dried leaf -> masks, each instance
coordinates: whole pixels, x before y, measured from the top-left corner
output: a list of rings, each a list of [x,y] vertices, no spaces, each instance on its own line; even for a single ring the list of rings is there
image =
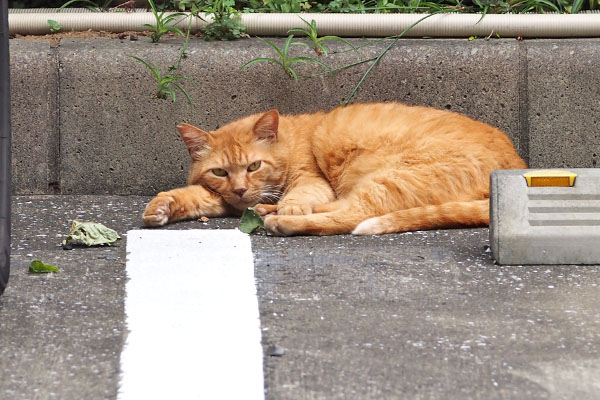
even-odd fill
[[[93,222],[81,222],[74,220],[69,234],[63,242],[63,245],[67,244],[91,246],[104,245],[110,245],[120,239],[121,239],[117,232],[101,224]]]

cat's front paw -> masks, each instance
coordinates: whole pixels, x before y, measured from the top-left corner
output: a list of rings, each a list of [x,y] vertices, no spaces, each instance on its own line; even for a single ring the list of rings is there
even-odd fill
[[[164,196],[159,195],[149,202],[145,210],[142,218],[145,225],[151,227],[157,227],[162,226],[168,223],[171,216],[171,207],[176,201],[170,196]]]
[[[285,223],[282,224],[281,218],[273,214],[263,217],[265,228],[270,234],[277,236],[287,236],[289,235],[286,228]]]
[[[305,215],[312,214],[312,206],[307,204],[301,204],[289,203],[285,204],[280,203],[277,207],[277,215]]]
[[[279,236],[291,236],[308,233],[305,229],[307,217],[299,216],[291,216],[270,214],[263,218],[265,228],[270,235]]]

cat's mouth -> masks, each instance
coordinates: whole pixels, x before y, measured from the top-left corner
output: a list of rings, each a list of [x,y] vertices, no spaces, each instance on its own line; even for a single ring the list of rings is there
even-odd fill
[[[243,210],[249,207],[253,207],[258,204],[276,204],[281,195],[282,191],[279,187],[269,187],[260,192],[253,191],[252,193],[245,193],[242,197],[236,196],[231,193],[223,196],[224,200],[232,207],[239,210]]]
[[[253,199],[239,198],[237,199],[226,199],[227,202],[233,207],[239,210],[243,210],[249,207],[253,207],[260,202],[256,199]]]

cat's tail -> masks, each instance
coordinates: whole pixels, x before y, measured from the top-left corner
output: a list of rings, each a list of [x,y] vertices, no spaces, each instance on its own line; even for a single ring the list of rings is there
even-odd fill
[[[362,222],[351,232],[356,235],[368,235],[403,232],[427,229],[434,229],[473,226],[482,226],[489,225],[489,199],[479,200],[461,202],[450,202],[437,205],[429,205],[396,211],[377,217],[370,218]]]

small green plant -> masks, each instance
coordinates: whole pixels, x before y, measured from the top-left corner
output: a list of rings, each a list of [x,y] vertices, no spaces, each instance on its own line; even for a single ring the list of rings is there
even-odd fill
[[[243,24],[240,23],[237,17],[233,16],[217,17],[216,14],[213,18],[213,22],[207,25],[204,32],[204,39],[208,41],[215,40],[231,40],[238,39],[244,35],[246,28]]]
[[[298,28],[289,29],[288,33],[297,32],[305,34],[312,43],[313,48],[317,55],[328,55],[327,49],[325,47],[322,42],[329,40],[336,40],[344,43],[351,47],[352,49],[356,49],[351,43],[344,39],[338,36],[334,36],[330,35],[321,37],[318,36],[317,28],[315,19],[309,23],[301,17],[298,17],[307,25],[308,29]],[[305,43],[297,42],[300,44],[304,44]]]
[[[152,42],[157,43],[163,35],[168,32],[172,32],[182,37],[184,34],[180,29],[170,25],[174,20],[181,16],[186,16],[186,14],[181,12],[174,13],[165,15],[165,11],[159,12],[153,0],[148,0],[152,12],[154,16],[156,21],[156,25],[150,24],[143,24],[143,26],[151,29],[153,33],[151,35]]]
[[[54,20],[50,20],[50,18],[47,22],[51,33],[57,33],[61,31],[62,29],[62,25],[56,21]]]
[[[350,45],[350,49],[339,52],[354,51],[358,50],[358,48],[374,44],[382,40],[390,40],[390,44],[377,56],[361,60],[333,69],[320,61],[313,58],[305,57],[289,57],[289,50],[292,45],[301,45],[308,46],[304,43],[292,42],[293,33],[289,35],[282,50],[266,39],[259,38],[273,48],[279,56],[279,59],[262,57],[251,60],[242,66],[240,70],[259,62],[267,62],[279,64],[289,76],[297,80],[298,76],[291,66],[297,62],[311,62],[316,63],[324,67],[328,71],[305,77],[310,78],[322,75],[326,73],[332,74],[337,71],[347,69],[361,64],[370,63],[367,69],[348,97],[345,99],[344,104],[348,104],[356,94],[373,69],[378,65],[381,60],[398,41],[403,36],[412,28],[424,20],[434,15],[448,11],[443,9],[424,16],[406,28],[398,35],[372,41],[362,46],[357,47]],[[297,28],[290,31],[300,31],[319,43],[319,38],[316,31],[316,24],[313,20],[310,24],[302,20],[309,25],[310,31]]]
[[[204,4],[197,3],[200,0],[192,0],[192,13],[198,17],[200,12],[204,12],[212,21],[205,26],[204,35],[204,39],[208,41],[215,40],[231,40],[238,39],[245,34],[246,27],[240,23],[240,13],[235,7],[235,0],[212,0]]]
[[[208,41],[215,40],[234,40],[246,35],[245,34],[246,27],[240,23],[240,12],[235,8],[236,4],[236,0],[170,0],[175,2],[175,7],[181,11],[189,10],[193,16],[201,19],[207,23],[204,29],[204,39]],[[199,13],[204,13],[207,18],[203,18]]]
[[[328,13],[420,13],[427,14],[445,9],[452,12],[469,13],[524,13],[528,12],[543,13],[547,12],[574,13],[585,10],[595,10],[599,8],[598,0],[452,0],[227,0],[228,7],[234,11],[228,15],[233,15],[240,11],[247,13],[262,12],[269,12],[298,13],[305,12]],[[165,9],[185,11],[193,9],[192,5],[200,9],[214,7],[216,0],[168,0],[158,5],[158,9]],[[61,7],[70,6],[75,3],[82,6],[99,11],[108,10],[113,0],[70,0]],[[17,9],[22,0],[12,0],[13,7]],[[123,3],[114,8],[123,7]]]
[[[129,56],[132,58],[145,65],[145,66],[152,74],[156,80],[158,87],[158,89],[154,96],[160,99],[167,99],[169,95],[172,97],[172,102],[176,101],[176,89],[180,90],[184,95],[191,107],[192,103],[190,96],[178,82],[178,81],[191,79],[182,75],[172,75],[173,72],[170,66],[168,73],[163,74],[157,65],[152,65],[146,61],[136,56]]]
[[[295,0],[262,0],[262,7],[271,12],[290,13],[299,13],[307,10],[311,7],[309,1]]]
[[[173,102],[175,102],[177,97],[176,90],[177,89],[183,93],[187,100],[189,105],[193,106],[191,98],[185,89],[180,85],[178,81],[189,80],[189,77],[182,75],[175,75],[179,67],[182,59],[188,57],[186,52],[189,41],[192,21],[191,17],[188,22],[186,37],[182,48],[175,63],[168,67],[168,72],[163,74],[157,65],[153,65],[148,62],[147,61],[135,56],[129,56],[132,58],[141,63],[151,72],[157,83],[157,90],[154,97],[161,99],[167,99],[170,94]]]
[[[281,66],[287,75],[296,80],[298,80],[298,75],[292,66],[297,63],[305,63],[309,62],[317,64],[331,72],[331,68],[319,60],[309,57],[290,57],[289,52],[291,45],[296,45],[300,43],[292,42],[294,35],[290,34],[286,40],[283,49],[280,50],[277,46],[268,40],[258,37],[261,40],[266,43],[272,48],[273,48],[279,57],[279,59],[268,57],[264,57],[256,58],[248,62],[239,69],[242,70],[254,64],[261,62],[275,63]]]

